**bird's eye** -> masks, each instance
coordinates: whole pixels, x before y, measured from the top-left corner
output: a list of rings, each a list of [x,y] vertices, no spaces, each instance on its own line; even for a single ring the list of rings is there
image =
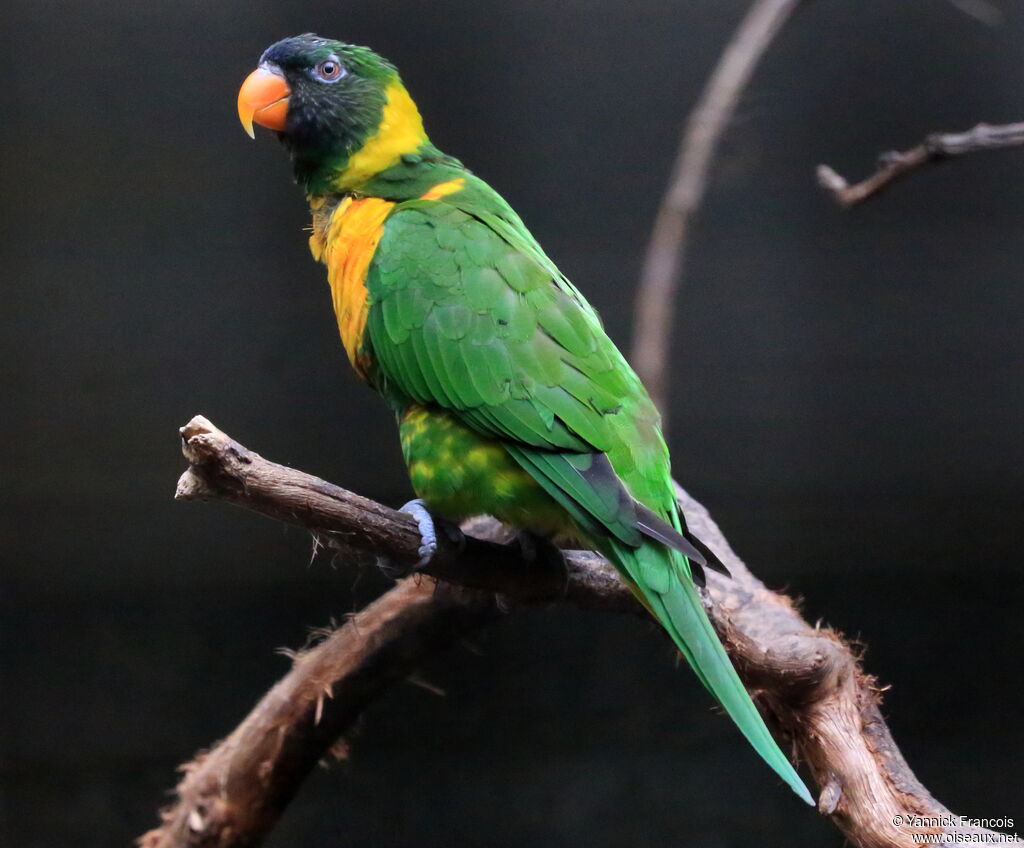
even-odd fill
[[[345,75],[345,71],[337,57],[331,56],[317,64],[314,70],[314,74],[319,81],[328,82],[332,82],[336,81]]]

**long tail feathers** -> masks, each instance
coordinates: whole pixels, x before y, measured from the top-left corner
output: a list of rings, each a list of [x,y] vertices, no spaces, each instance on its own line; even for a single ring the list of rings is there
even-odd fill
[[[658,545],[648,543],[635,550],[614,542],[605,553],[631,578],[656,618],[668,632],[702,683],[726,711],[755,750],[786,784],[806,803],[814,805],[812,797],[790,762],[777,745],[735,671],[706,614],[689,575],[689,565],[681,556]],[[667,567],[674,572],[669,580],[653,582],[662,584],[652,586],[649,576]]]

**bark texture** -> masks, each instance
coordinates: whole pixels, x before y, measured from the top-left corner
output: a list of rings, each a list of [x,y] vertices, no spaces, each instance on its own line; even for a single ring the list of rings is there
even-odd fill
[[[644,614],[611,565],[595,553],[564,551],[564,564],[542,557],[526,562],[519,547],[494,541],[504,536],[503,528],[488,519],[468,523],[465,543],[451,533],[425,576],[410,576],[319,644],[299,656],[291,670],[228,738],[187,765],[174,803],[162,813],[162,825],[139,839],[144,848],[255,846],[265,836],[314,764],[339,749],[338,740],[379,693],[412,673],[421,659],[497,618],[499,610],[529,603],[571,603],[586,609]],[[958,845],[968,841],[1022,845],[1021,841],[962,824],[920,784],[899,751],[879,710],[880,692],[873,678],[863,671],[855,651],[835,632],[806,623],[787,596],[766,589],[734,552],[704,507],[681,488],[678,493],[692,531],[712,548],[732,572],[731,580],[709,572],[705,605],[747,687],[778,734],[788,741],[820,789],[818,811],[832,820],[851,843],[862,848],[921,845],[919,833],[943,834],[935,844]],[[176,497],[183,500],[223,500],[308,529],[333,546],[371,553],[401,568],[417,561],[420,539],[412,518],[312,476],[269,461],[240,445],[201,416],[182,428],[183,450],[191,465],[179,482]]]

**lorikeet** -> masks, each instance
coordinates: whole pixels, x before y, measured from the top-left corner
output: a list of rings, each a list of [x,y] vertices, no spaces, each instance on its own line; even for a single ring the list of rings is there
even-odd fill
[[[639,380],[605,332],[595,311],[548,257],[515,212],[491,187],[429,142],[417,108],[392,65],[368,49],[308,34],[280,41],[268,48],[238,94],[239,117],[250,136],[254,122],[274,130],[291,156],[296,180],[308,196],[313,218],[310,248],[327,273],[342,341],[355,371],[384,397],[397,416],[403,450],[419,505],[406,505],[419,519],[429,557],[432,528],[428,512],[452,521],[483,513],[538,536],[579,538],[603,553],[673,640],[706,688],[715,696],[759,754],[802,799],[812,804],[808,791],[774,741],[735,672],[702,607],[694,582],[703,581],[702,565],[722,569],[712,554],[688,533],[673,490],[668,451],[659,428],[659,416]]]

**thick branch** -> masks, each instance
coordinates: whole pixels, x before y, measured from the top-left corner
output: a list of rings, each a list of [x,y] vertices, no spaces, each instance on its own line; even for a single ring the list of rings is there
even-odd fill
[[[880,193],[896,181],[911,172],[942,159],[983,151],[1024,145],[1024,122],[1005,125],[980,124],[963,133],[937,133],[927,136],[921,144],[904,151],[889,151],[879,156],[879,167],[870,177],[852,185],[828,165],[818,165],[817,179],[820,186],[830,192],[839,204],[845,207],[854,206]]]
[[[277,683],[230,736],[183,767],[185,775],[176,789],[177,802],[162,814],[162,825],[139,839],[140,848],[181,848],[194,845],[224,848],[257,845],[268,834],[312,768],[325,757],[344,758],[348,752],[343,737],[370,702],[395,683],[407,678],[424,659],[493,619],[497,609],[488,594],[437,586],[430,578],[407,578],[311,649],[297,656],[289,673]]]
[[[421,540],[415,521],[407,515],[305,473],[269,462],[231,439],[201,415],[181,429],[184,453],[191,465],[178,482],[175,498],[181,500],[219,499],[234,503],[274,519],[305,528],[335,546],[372,553],[407,571],[418,561]],[[570,552],[566,557],[566,571],[555,571],[541,562],[525,563],[518,546],[500,544],[477,537],[497,538],[494,528],[476,521],[474,536],[467,536],[462,546],[439,533],[439,550],[423,573],[472,588],[486,589],[518,602],[563,599],[588,609],[636,610],[636,602],[606,560],[588,552]]]
[[[434,593],[431,580],[406,580],[306,655],[227,740],[189,767],[162,827],[143,838],[146,848],[193,845],[238,846],[256,844],[294,793],[305,774],[377,693],[409,672],[422,657],[493,617],[493,607],[476,593]],[[743,679],[765,709],[770,722],[792,742],[822,789],[818,804],[855,845],[871,848],[915,845],[913,833],[943,828],[893,827],[894,818],[950,816],[913,775],[891,737],[878,708],[878,689],[837,634],[807,625],[787,597],[769,591],[746,569],[700,502],[679,491],[692,530],[716,551],[734,575],[732,580],[710,575],[708,609]],[[406,564],[416,560],[419,538],[410,517],[308,475],[273,463],[247,450],[200,416],[182,430],[185,454],[192,465],[179,482],[177,498],[225,500],[330,537],[335,542]],[[471,539],[461,554],[450,544],[431,565],[431,572],[447,581],[492,590],[518,602],[569,601],[583,608],[635,611],[639,608],[608,563],[591,553],[567,552],[565,570],[524,563],[516,549],[480,539]],[[500,533],[492,523],[477,522],[472,531],[494,538]],[[965,833],[971,829],[949,826],[944,831]]]
[[[668,366],[675,298],[685,261],[689,223],[702,201],[710,168],[721,136],[731,120],[738,101],[759,61],[778,32],[804,0],[755,0],[723,52],[685,126],[668,188],[659,208],[641,272],[634,317],[631,362],[663,416],[667,418]]]

